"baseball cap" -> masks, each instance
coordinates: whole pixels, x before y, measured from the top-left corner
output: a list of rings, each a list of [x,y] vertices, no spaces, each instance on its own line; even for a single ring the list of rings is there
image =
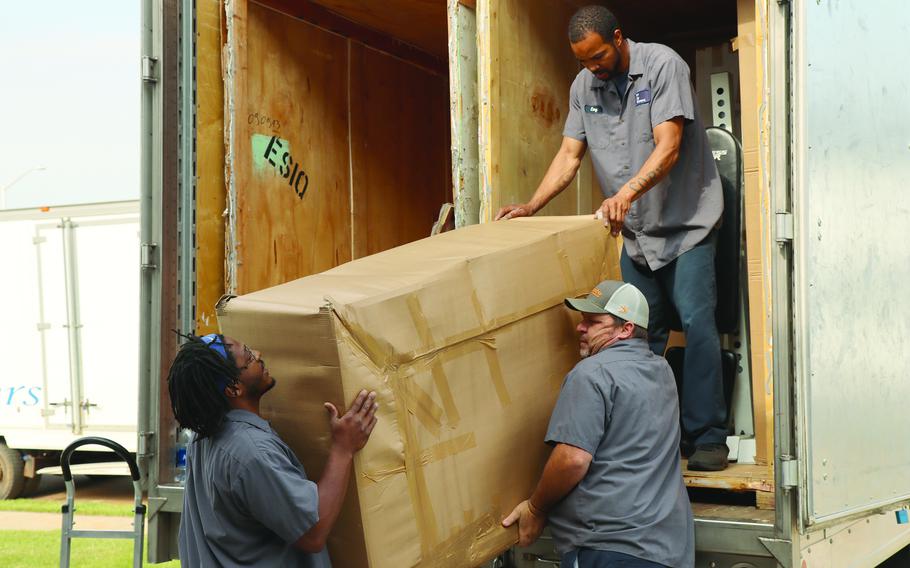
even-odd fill
[[[608,280],[600,283],[584,298],[569,298],[565,299],[566,306],[576,311],[595,314],[610,314],[647,329],[649,316],[649,308],[646,298],[637,288],[630,284],[619,281]]]

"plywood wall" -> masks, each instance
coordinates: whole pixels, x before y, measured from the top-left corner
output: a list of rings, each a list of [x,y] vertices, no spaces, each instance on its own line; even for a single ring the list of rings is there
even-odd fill
[[[767,95],[764,73],[766,16],[767,12],[765,0],[738,0],[738,32],[736,43],[739,56],[742,142],[744,159],[744,182],[747,278],[748,290],[752,384],[756,442],[756,464],[772,464],[774,457],[774,441],[773,376],[771,310],[770,234],[769,221],[771,217],[768,173],[762,162],[767,163],[769,152],[769,134]]]
[[[565,29],[576,7],[560,0],[539,0],[532,2],[517,0],[485,0],[478,3],[478,18],[480,82],[481,221],[492,219],[499,207],[506,204],[527,201],[532,196],[559,147],[568,110],[569,88],[580,68],[570,49]],[[561,215],[591,212],[601,199],[587,161],[573,185],[556,198],[539,215]]]
[[[352,41],[350,54],[351,120],[351,156],[352,164],[354,257],[363,257],[428,235],[442,203],[453,201],[451,186],[447,79]]]
[[[448,93],[446,77],[302,20],[254,2],[231,2],[228,18],[226,88],[229,119],[225,129],[228,159],[227,289],[236,295],[249,292],[326,270],[349,260],[427,236],[440,205],[451,198],[449,174]]]
[[[195,333],[202,334],[218,331],[214,306],[224,292],[224,223],[222,214],[225,208],[223,121],[224,104],[221,59],[221,0],[201,0],[196,3],[196,51],[197,55],[196,76],[196,300]]]

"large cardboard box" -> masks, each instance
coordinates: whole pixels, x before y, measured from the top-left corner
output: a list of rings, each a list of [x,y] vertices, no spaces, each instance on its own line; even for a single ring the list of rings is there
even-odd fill
[[[501,528],[500,520],[533,489],[549,451],[543,442],[547,422],[564,376],[579,359],[573,315],[563,307],[563,298],[585,293],[604,277],[619,278],[617,249],[600,223],[589,216],[522,219],[467,227],[363,258],[319,274],[222,302],[217,310],[223,332],[261,350],[278,386],[263,398],[263,412],[300,458],[312,479],[320,476],[331,438],[322,402],[349,403],[361,388],[379,392],[380,420],[367,446],[355,457],[355,470],[345,509],[328,545],[335,567],[477,566],[516,542],[517,532]]]

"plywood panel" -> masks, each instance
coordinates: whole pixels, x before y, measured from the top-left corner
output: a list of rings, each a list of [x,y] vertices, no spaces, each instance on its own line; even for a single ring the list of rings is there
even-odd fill
[[[527,201],[533,194],[559,147],[568,107],[569,88],[579,68],[570,50],[565,29],[574,7],[559,0],[541,0],[534,2],[515,0],[487,0],[479,3],[479,50],[480,64],[482,203],[481,220],[490,220],[501,205]],[[590,206],[591,176],[581,175],[572,187],[553,200],[540,214],[546,215],[573,214],[580,212],[579,204]]]
[[[311,0],[315,3],[323,6],[354,22],[379,31],[424,50],[441,58],[446,57],[446,0],[384,0],[380,2],[359,0]]]
[[[351,148],[352,156],[354,257],[361,257],[427,236],[442,204],[452,200],[451,185],[447,79],[357,43],[351,42]]]
[[[230,86],[235,94],[229,131],[233,178],[231,186],[232,209],[236,219],[229,229],[229,240],[233,246],[235,272],[232,293],[246,293],[323,271],[351,259],[347,102],[347,41],[341,37],[251,2],[244,23],[241,9],[233,17],[236,74]]]
[[[762,30],[765,24],[757,16],[755,0],[738,0],[738,35],[736,41],[739,57],[742,143],[744,156],[744,187],[747,273],[754,418],[755,422],[756,450],[755,462],[759,464],[772,464],[774,453],[773,372],[772,351],[770,256],[764,252],[770,249],[770,228],[767,224],[771,216],[767,172],[763,172],[762,161],[767,159],[769,151],[768,141],[761,138],[762,132],[768,133],[767,122],[768,118],[763,75],[763,43]]]
[[[201,0],[196,3],[196,52],[197,56],[196,75],[196,311],[195,332],[199,335],[217,331],[214,307],[217,301],[224,294],[224,222],[222,214],[225,208],[223,121],[224,100],[221,61],[222,44],[220,0]]]

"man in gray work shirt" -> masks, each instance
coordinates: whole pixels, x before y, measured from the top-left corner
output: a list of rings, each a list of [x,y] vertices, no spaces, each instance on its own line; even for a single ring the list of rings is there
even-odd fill
[[[678,318],[686,335],[683,399],[681,404],[684,450],[692,454],[688,467],[695,470],[722,470],[727,466],[726,411],[722,388],[720,342],[715,322],[716,288],[714,261],[716,232],[723,206],[722,187],[696,106],[687,64],[671,49],[659,44],[637,43],[625,38],[613,13],[598,5],[579,9],[569,24],[569,38],[573,52],[583,67],[572,84],[562,145],[530,202],[502,207],[496,219],[533,215],[573,181],[588,147],[605,198],[598,212],[614,235],[623,234],[624,246],[621,261],[623,279],[635,285],[647,298],[651,308],[650,349],[663,356],[671,327]]]
[[[567,307],[583,313],[578,328],[582,359],[566,377],[548,427],[546,442],[554,446],[534,493],[504,520],[504,526],[519,523],[519,544],[526,547],[538,537],[548,522],[564,568],[661,568],[691,568],[694,564],[694,525],[689,501],[681,474],[681,460],[678,449],[680,433],[676,385],[667,361],[653,353],[647,345],[648,305],[643,295],[633,285],[607,280],[598,285],[585,299],[566,299]]]
[[[259,353],[231,338],[213,334],[202,337],[188,336],[189,341],[182,345],[169,372],[168,385],[172,408],[180,427],[192,430],[196,436],[187,449],[187,476],[184,491],[184,505],[178,539],[181,565],[194,567],[247,566],[331,568],[325,545],[326,539],[340,512],[350,477],[353,455],[365,445],[376,423],[376,393],[362,390],[347,413],[340,417],[335,405],[326,402],[333,440],[325,468],[318,483],[309,481],[299,460],[259,414],[260,398],[275,385]]]

